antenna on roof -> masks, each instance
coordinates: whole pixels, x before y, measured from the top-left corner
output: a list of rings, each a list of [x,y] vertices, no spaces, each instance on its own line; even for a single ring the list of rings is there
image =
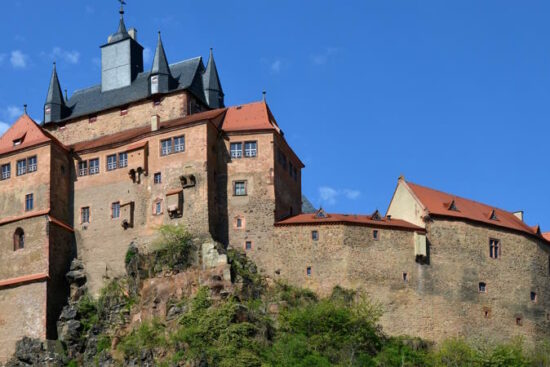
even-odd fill
[[[268,93],[264,90],[263,92],[262,90],[262,101],[265,102],[266,102],[266,93]]]
[[[27,104],[24,104],[24,114],[27,115]]]

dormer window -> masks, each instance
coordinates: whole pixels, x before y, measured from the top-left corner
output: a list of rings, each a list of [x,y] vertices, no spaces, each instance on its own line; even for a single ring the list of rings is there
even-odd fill
[[[316,212],[315,217],[315,219],[321,219],[328,218],[328,216],[326,212],[321,208]]]
[[[377,210],[372,214],[371,219],[377,221],[381,221],[382,219],[382,218],[378,210]]]
[[[497,215],[495,210],[493,210],[490,216],[490,220],[498,221],[499,219]]]
[[[17,140],[13,140],[13,146],[17,146],[22,144],[23,139],[15,139]]]
[[[448,209],[449,210],[453,211],[457,211],[457,212],[459,211],[456,205],[455,200],[452,200],[452,201],[449,206]]]

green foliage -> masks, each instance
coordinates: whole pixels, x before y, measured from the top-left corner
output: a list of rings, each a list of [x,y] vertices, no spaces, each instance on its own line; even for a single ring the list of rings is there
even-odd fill
[[[159,228],[160,239],[155,244],[153,267],[153,271],[157,272],[164,269],[177,269],[182,270],[189,265],[190,259],[190,252],[193,247],[193,244],[191,236],[183,226],[164,225]]]
[[[155,319],[150,322],[144,322],[137,328],[133,330],[125,337],[121,341],[118,346],[118,349],[126,356],[131,356],[135,357],[140,355],[143,350],[153,350],[159,348],[165,348],[169,345],[165,333],[165,326],[157,319]]]
[[[125,264],[127,265],[138,255],[137,248],[133,246],[130,246],[127,251],[125,257]]]

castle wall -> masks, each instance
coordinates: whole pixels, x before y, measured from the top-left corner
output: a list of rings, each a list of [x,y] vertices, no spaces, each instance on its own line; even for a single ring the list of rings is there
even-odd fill
[[[426,227],[423,218],[424,214],[424,210],[422,206],[407,187],[405,183],[400,180],[396,188],[394,195],[387,211],[387,215],[404,220],[421,227]]]
[[[37,338],[44,339],[46,335],[45,325],[46,315],[46,281],[38,282],[6,288],[0,288],[0,363],[7,361],[15,350],[15,346],[16,342],[25,336],[33,338]]]
[[[100,161],[100,174],[77,177],[74,186],[74,219],[78,256],[83,260],[89,275],[89,285],[93,292],[97,292],[101,287],[104,276],[115,277],[124,274],[124,257],[130,243],[147,244],[157,233],[157,228],[164,224],[184,224],[194,235],[209,235],[207,149],[207,123],[192,126],[156,134],[148,138],[116,148],[78,154],[78,159],[85,160],[98,157]],[[121,207],[121,218],[112,219],[111,205],[114,201],[123,204],[134,203],[133,226],[125,230],[122,226],[123,216]],[[185,151],[164,156],[160,156],[160,140],[181,135],[185,135]],[[167,209],[169,201],[167,194],[176,189],[181,189],[183,198],[183,212],[180,218],[170,218]],[[107,171],[106,166],[107,155],[123,152],[136,145],[141,147],[128,152],[128,167]],[[196,186],[182,189],[181,175],[194,175],[196,179]],[[134,183],[129,175],[129,170],[138,167],[147,168],[147,175],[143,174]],[[90,224],[81,224],[81,211],[83,207],[90,207]],[[159,216],[153,212],[156,201],[161,201],[162,212]],[[155,172],[161,174],[162,182],[158,184],[154,183]],[[74,170],[78,169],[78,163],[75,159]]]
[[[231,141],[232,142],[257,141],[257,156],[251,158],[229,159],[227,166],[227,184],[226,188],[229,241],[230,246],[237,249],[244,249],[246,241],[250,241],[253,249],[264,246],[270,243],[273,230],[275,207],[274,176],[274,151],[273,144],[274,134],[270,133],[246,134],[232,134],[228,136],[225,148],[229,155]],[[236,181],[246,181],[247,196],[234,196],[234,185]],[[237,228],[237,218],[241,218],[242,228]]]
[[[275,218],[278,220],[301,213],[302,200],[301,189],[301,172],[300,163],[294,157],[287,145],[283,142],[283,138],[278,134],[274,134],[275,146],[275,162],[274,166],[275,178],[276,206]],[[286,158],[285,162],[286,166],[282,165],[277,158],[277,150],[280,150]],[[296,179],[290,172],[291,167],[296,170]]]
[[[62,149],[56,144],[51,144],[51,161],[50,165],[51,169],[51,176],[50,180],[51,184],[50,202],[51,214],[56,218],[63,221],[68,224],[72,224],[73,214],[73,195],[71,170],[72,161],[66,151]]]
[[[160,104],[156,105],[153,99],[148,99],[130,104],[126,109],[127,113],[123,115],[120,108],[113,109],[99,112],[93,115],[95,122],[89,118],[92,116],[85,116],[72,120],[65,124],[50,124],[45,127],[48,131],[66,145],[71,145],[81,141],[92,140],[97,138],[133,128],[148,125],[152,115],[159,115],[162,120],[170,120],[188,115],[189,102],[190,98],[187,92],[180,91],[173,94],[167,95],[161,97]]]
[[[34,197],[34,211],[49,209],[50,201],[50,145],[48,144],[32,149],[28,149],[11,155],[5,155],[0,158],[0,165],[10,163],[11,165],[11,178],[0,181],[0,213],[2,213],[2,219],[10,217],[17,217],[25,214],[25,195],[32,193]],[[18,176],[17,173],[17,161],[37,155],[37,170]]]

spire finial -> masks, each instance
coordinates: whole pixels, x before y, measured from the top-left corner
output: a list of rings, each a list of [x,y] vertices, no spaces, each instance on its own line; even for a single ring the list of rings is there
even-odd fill
[[[120,8],[119,13],[122,19],[124,13],[124,9],[123,6],[127,4],[126,3],[124,0],[118,0],[120,3]]]
[[[24,114],[27,115],[27,104],[24,104]]]

